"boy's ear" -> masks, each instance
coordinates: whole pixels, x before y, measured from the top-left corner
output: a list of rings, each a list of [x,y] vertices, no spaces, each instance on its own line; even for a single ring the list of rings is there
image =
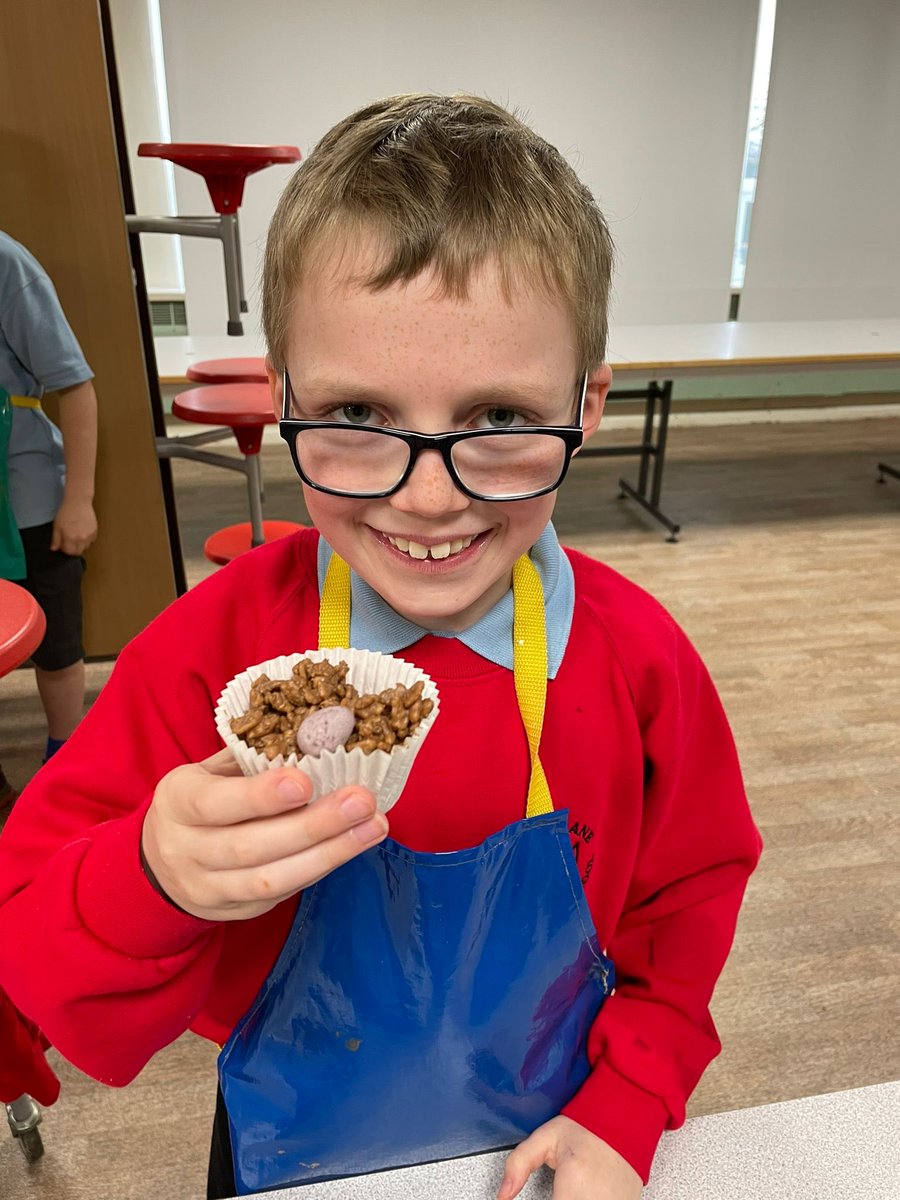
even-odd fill
[[[276,419],[280,420],[283,412],[283,379],[281,374],[275,370],[271,357],[267,354],[264,361],[265,369],[269,385],[272,404]]]
[[[586,387],[583,420],[584,438],[586,442],[598,429],[604,409],[606,398],[612,382],[612,374],[610,366],[604,363],[589,375]]]

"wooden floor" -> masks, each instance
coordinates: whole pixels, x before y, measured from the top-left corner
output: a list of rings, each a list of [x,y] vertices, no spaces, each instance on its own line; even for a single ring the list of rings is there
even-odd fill
[[[900,481],[874,482],[879,457],[900,463],[900,419],[679,429],[672,433],[664,505],[685,528],[680,544],[672,545],[628,503],[616,499],[615,478],[634,469],[629,459],[576,461],[556,511],[561,539],[605,560],[653,592],[685,627],[711,668],[735,730],[752,805],[767,848],[750,886],[736,943],[714,999],[714,1013],[725,1048],[696,1091],[688,1111],[697,1115],[900,1078],[900,519]],[[118,1093],[95,1085],[61,1062],[62,1099],[44,1115],[45,1159],[29,1170],[15,1145],[0,1132],[0,1196],[68,1200],[198,1200],[202,1196],[214,1084],[214,1048],[188,1035],[158,1056],[132,1086]],[[242,482],[206,467],[176,461],[175,467],[189,577],[194,581],[209,569],[199,552],[205,532],[246,515]],[[2,763],[19,783],[35,768],[44,733],[29,675],[21,671],[0,683]],[[264,449],[267,515],[304,519],[292,470],[279,446]],[[93,695],[108,673],[108,665],[90,667]],[[634,434],[617,432],[609,440],[632,441]]]

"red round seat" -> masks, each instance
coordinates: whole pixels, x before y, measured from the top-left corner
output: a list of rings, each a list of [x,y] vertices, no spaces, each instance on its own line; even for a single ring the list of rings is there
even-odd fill
[[[193,382],[213,385],[229,383],[267,383],[264,356],[249,356],[204,360],[192,364],[187,368],[186,375],[187,379]]]
[[[224,528],[209,536],[204,543],[204,553],[206,558],[219,565],[223,565],[251,548],[252,530],[250,523],[241,523]],[[266,544],[280,539],[304,528],[305,527],[294,522],[279,520],[264,520],[263,525],[264,540]]]
[[[183,420],[200,424],[229,426],[233,429],[241,450],[246,455],[258,455],[264,426],[275,423],[278,419],[273,409],[268,385],[257,383],[223,384],[196,388],[177,394],[172,403],[172,413]]]
[[[298,162],[302,156],[296,146],[284,146],[190,143],[141,143],[138,147],[138,156],[160,158],[204,176],[214,208],[219,214],[233,214],[240,208],[246,176],[272,165]]]
[[[43,610],[30,592],[16,584],[0,578],[0,676],[7,674],[27,660],[42,642],[46,629],[46,618]]]

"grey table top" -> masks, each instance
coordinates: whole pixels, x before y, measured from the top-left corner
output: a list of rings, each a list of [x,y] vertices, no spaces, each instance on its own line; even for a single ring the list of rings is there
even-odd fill
[[[692,1119],[681,1129],[663,1137],[643,1200],[900,1200],[900,1081]],[[270,1200],[494,1200],[503,1173],[504,1153],[462,1159],[266,1193]],[[546,1170],[533,1177],[521,1194],[522,1200],[551,1200],[553,1175]]]

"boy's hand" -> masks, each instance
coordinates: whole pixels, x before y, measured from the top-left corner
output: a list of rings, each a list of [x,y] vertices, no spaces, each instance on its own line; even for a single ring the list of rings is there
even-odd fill
[[[227,748],[201,763],[180,766],[161,779],[143,824],[142,847],[147,864],[166,895],[188,913],[207,920],[242,920],[262,914],[386,837],[388,826],[385,816],[376,812],[373,794],[360,787],[344,787],[309,804],[313,788],[306,774],[295,768],[283,768],[252,777],[244,777]]]
[[[531,1173],[545,1163],[555,1171],[553,1200],[638,1200],[642,1191],[642,1181],[632,1167],[606,1143],[566,1116],[558,1116],[541,1126],[509,1154],[497,1200],[511,1200],[518,1195]]]

